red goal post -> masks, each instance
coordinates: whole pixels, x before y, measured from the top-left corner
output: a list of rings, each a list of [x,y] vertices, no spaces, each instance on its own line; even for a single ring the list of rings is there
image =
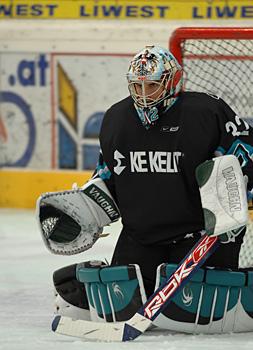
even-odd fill
[[[241,118],[247,118],[249,122],[253,122],[253,27],[215,27],[211,28],[207,27],[183,27],[175,30],[170,37],[169,45],[170,49],[183,67],[184,73],[184,89],[192,91],[202,91],[217,95],[223,98],[235,111]]]

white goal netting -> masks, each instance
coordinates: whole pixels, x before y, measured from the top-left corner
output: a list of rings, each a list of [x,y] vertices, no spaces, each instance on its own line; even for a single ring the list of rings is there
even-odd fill
[[[185,89],[193,91],[205,91],[223,98],[241,118],[252,119],[253,115],[253,40],[188,40],[184,42],[182,49],[184,53],[184,67]]]

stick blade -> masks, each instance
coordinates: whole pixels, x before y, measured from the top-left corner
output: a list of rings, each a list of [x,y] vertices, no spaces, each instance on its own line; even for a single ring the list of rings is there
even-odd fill
[[[123,332],[125,323],[110,323],[94,322],[82,320],[74,320],[69,317],[57,315],[54,319],[52,323],[52,329],[55,333],[76,337],[83,338],[89,340],[111,342],[119,342],[123,341]]]
[[[81,320],[74,320],[69,317],[56,315],[52,323],[52,330],[59,334],[82,338],[89,340],[97,341],[114,342],[122,342],[132,340],[136,338],[144,332],[153,322],[149,320],[143,316],[137,313],[128,321],[124,322],[120,322],[112,323],[96,322]]]

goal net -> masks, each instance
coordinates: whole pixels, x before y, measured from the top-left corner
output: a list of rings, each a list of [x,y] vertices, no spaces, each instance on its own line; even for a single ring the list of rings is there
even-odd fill
[[[253,28],[242,28],[238,27],[224,28],[187,27],[176,29],[171,36],[169,45],[171,50],[176,57],[183,68],[184,84],[184,91],[190,91],[207,92],[221,97],[236,112],[238,116],[244,119],[253,126]],[[240,267],[246,267],[253,266],[253,205],[249,202],[249,208],[250,220],[241,251],[240,258]]]
[[[198,28],[178,28],[172,35],[170,41],[170,48],[184,68],[184,90],[194,91],[207,92],[223,98],[241,118],[246,118],[249,122],[253,121],[253,28]]]

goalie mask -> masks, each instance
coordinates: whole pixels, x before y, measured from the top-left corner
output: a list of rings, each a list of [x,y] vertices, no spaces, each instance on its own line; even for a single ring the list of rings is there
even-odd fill
[[[182,68],[169,50],[156,46],[147,46],[142,50],[136,54],[131,62],[127,75],[129,92],[135,103],[135,107],[143,125],[148,129],[152,125],[158,120],[158,118],[174,104],[182,87]]]

